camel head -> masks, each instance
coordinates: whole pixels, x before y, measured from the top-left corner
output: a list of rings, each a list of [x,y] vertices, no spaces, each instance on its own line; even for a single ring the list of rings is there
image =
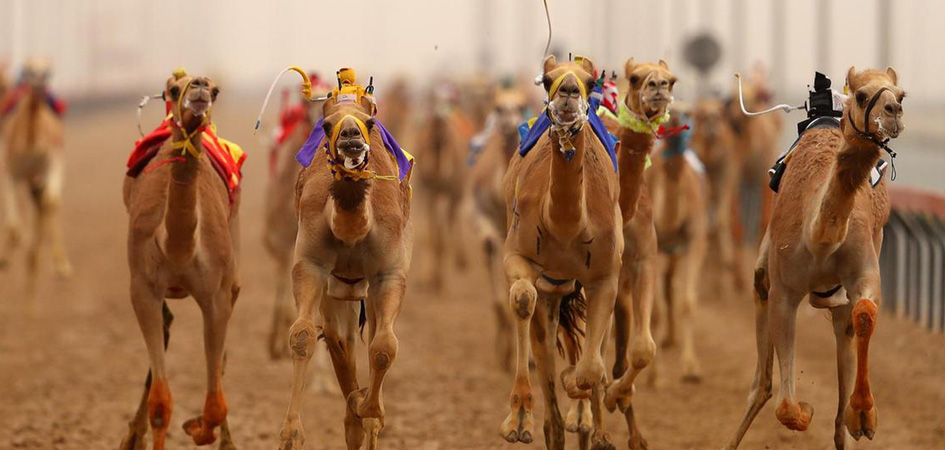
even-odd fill
[[[526,119],[525,115],[528,108],[528,102],[524,93],[519,89],[512,87],[498,89],[495,93],[493,102],[494,112],[498,120],[497,124],[501,130],[510,130],[516,133],[518,126]]]
[[[719,138],[720,132],[727,125],[726,120],[726,112],[725,105],[719,100],[715,98],[700,99],[693,108],[691,116],[693,121],[692,141],[703,143],[700,149],[708,152],[729,149],[719,149],[713,143]],[[726,155],[718,155],[700,154],[699,156],[705,161],[713,161],[720,157],[724,157]]]
[[[543,65],[542,83],[547,94],[548,110],[552,121],[556,126],[572,127],[582,125],[587,119],[588,97],[594,85],[594,75],[596,71],[593,63],[590,59],[578,57],[575,61],[557,63],[555,58],[552,54],[546,58]]]
[[[625,75],[629,83],[629,90],[624,102],[630,111],[649,120],[654,120],[666,114],[670,105],[673,101],[673,88],[678,78],[670,71],[667,63],[660,59],[658,63],[644,63],[636,64],[631,57],[625,64]]]
[[[202,125],[209,123],[212,106],[219,93],[219,89],[209,77],[195,77],[186,74],[182,69],[178,69],[167,81],[163,97],[170,102],[173,119],[180,127],[188,132],[192,132]]]
[[[352,69],[341,69],[342,88],[334,91],[332,96],[325,102],[323,109],[323,127],[328,141],[331,164],[335,167],[343,167],[347,173],[360,173],[368,163],[368,153],[371,147],[370,134],[375,122],[374,116],[377,110],[373,97],[362,87],[355,84]]]
[[[31,59],[26,62],[20,73],[20,77],[19,82],[24,85],[29,86],[35,93],[44,92],[47,88],[48,82],[51,75],[51,69],[47,61],[39,59]]]
[[[902,118],[903,114],[902,103],[905,93],[897,84],[898,80],[897,73],[890,67],[884,71],[871,69],[857,73],[854,66],[848,70],[846,85],[849,90],[849,97],[844,109],[847,113],[850,127],[844,127],[844,133],[851,131],[860,137],[871,137],[881,141],[890,138],[897,138],[904,129]]]

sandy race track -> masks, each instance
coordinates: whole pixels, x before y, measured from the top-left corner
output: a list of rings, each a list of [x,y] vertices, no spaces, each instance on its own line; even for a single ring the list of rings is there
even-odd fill
[[[32,304],[25,301],[22,250],[0,276],[0,449],[116,449],[138,401],[147,366],[144,343],[130,307],[125,249],[126,217],[120,194],[125,160],[136,137],[132,100],[120,108],[71,112],[67,122],[68,170],[63,216],[67,245],[76,270],[72,280],[57,280],[45,265],[38,300]],[[520,448],[505,443],[496,432],[507,411],[510,377],[498,369],[493,354],[493,314],[482,264],[473,263],[466,271],[453,270],[446,291],[437,295],[423,285],[429,259],[425,250],[423,211],[417,211],[418,239],[406,307],[396,327],[401,349],[385,386],[387,425],[381,436],[381,448],[411,450]],[[268,155],[262,143],[251,136],[256,93],[237,105],[235,94],[225,93],[215,112],[222,135],[241,143],[249,153],[243,195],[242,291],[228,336],[228,364],[225,382],[234,441],[241,450],[274,449],[289,397],[290,362],[271,362],[265,349],[273,296],[273,268],[261,244],[261,215]],[[640,386],[635,397],[641,427],[652,449],[719,449],[736,427],[744,407],[755,360],[752,302],[747,298],[703,298],[698,313],[698,347],[705,376],[700,385],[682,384],[676,363],[678,352],[661,352],[663,383],[657,391]],[[945,448],[945,337],[925,332],[912,324],[883,314],[873,341],[871,376],[880,420],[876,439],[854,448],[899,450]],[[772,402],[764,409],[742,445],[746,449],[831,449],[837,386],[833,333],[825,313],[805,307],[798,313],[798,396],[816,407],[811,429],[803,433],[787,431],[776,422]],[[205,380],[200,314],[192,299],[171,302],[175,316],[167,367],[175,403],[168,448],[195,449],[179,425],[197,414],[203,403]],[[343,449],[342,398],[311,393],[302,411],[308,449]],[[606,421],[617,448],[626,448],[626,432],[621,416],[610,415]],[[536,406],[536,431],[540,434],[541,406]],[[568,449],[577,448],[576,439],[569,435]],[[541,448],[541,435],[528,448]],[[156,106],[147,116],[155,123]]]

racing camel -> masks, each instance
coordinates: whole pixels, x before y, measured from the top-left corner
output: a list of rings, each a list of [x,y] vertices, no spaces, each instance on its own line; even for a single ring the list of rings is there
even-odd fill
[[[623,256],[620,279],[620,288],[614,312],[615,344],[616,359],[613,369],[614,382],[610,386],[604,399],[605,406],[612,411],[618,408],[624,413],[630,435],[628,444],[631,449],[646,448],[647,444],[637,426],[631,402],[634,380],[653,360],[656,350],[651,329],[651,317],[653,312],[655,283],[657,279],[658,248],[653,203],[644,173],[661,127],[669,118],[676,78],[662,59],[657,63],[637,63],[631,58],[625,62],[624,74],[628,82],[628,92],[615,111],[604,108],[599,110],[608,129],[622,143],[619,155],[620,206],[623,217],[622,228],[626,246]]]
[[[289,354],[287,343],[289,326],[294,322],[295,308],[291,293],[291,271],[298,228],[294,194],[301,167],[296,159],[296,153],[304,144],[321,115],[321,110],[302,96],[295,102],[290,101],[288,92],[283,92],[283,104],[279,116],[279,123],[270,152],[270,175],[266,191],[265,222],[263,240],[265,247],[274,260],[276,285],[275,302],[268,344],[270,355],[273,359],[287,358]],[[317,351],[314,356],[312,378],[309,387],[316,392],[337,393],[337,385],[329,373],[330,367],[329,358],[326,351]],[[313,71],[310,75],[316,97],[330,93],[330,89]]]
[[[506,230],[506,209],[503,188],[503,182],[512,152],[517,149],[520,139],[518,127],[524,119],[524,113],[528,105],[526,96],[519,88],[509,87],[496,90],[493,101],[493,113],[487,121],[486,129],[474,138],[470,146],[468,185],[464,200],[467,204],[463,208],[469,215],[469,220],[481,242],[494,294],[493,298],[497,320],[496,353],[500,367],[509,371],[513,370],[514,350],[513,322],[507,306],[508,288],[505,278],[502,251]]]
[[[736,297],[735,288],[739,280],[736,270],[736,251],[733,232],[735,204],[738,188],[741,159],[734,152],[734,136],[725,114],[724,104],[720,100],[713,98],[699,99],[693,109],[692,116],[693,126],[691,146],[705,166],[708,191],[706,198],[708,211],[707,220],[708,248],[707,253],[713,256],[713,263],[705,266],[703,280],[707,292],[715,292],[720,299]]]
[[[188,75],[180,68],[167,81],[163,96],[169,103],[170,115],[155,132],[139,142],[129,162],[130,169],[124,183],[124,202],[129,215],[128,260],[131,275],[130,286],[131,302],[147,345],[150,367],[139,409],[121,446],[123,450],[142,449],[149,425],[152,431],[154,450],[163,450],[173,408],[164,355],[168,342],[172,316],[165,299],[195,298],[203,317],[207,373],[207,393],[202,414],[185,422],[183,428],[196,445],[208,445],[216,440],[215,429],[222,426],[221,449],[233,449],[226,421],[227,409],[222,380],[225,360],[225,340],[229,321],[240,290],[238,270],[239,238],[239,201],[238,178],[240,158],[235,161],[231,157],[243,154],[235,145],[216,136],[211,120],[211,112],[220,90],[210,78]]]
[[[558,63],[552,55],[543,62],[543,83],[549,103],[546,111],[536,121],[511,161],[504,182],[508,229],[505,244],[505,272],[510,285],[509,303],[515,323],[516,339],[515,381],[510,397],[510,411],[500,428],[500,435],[509,442],[530,443],[534,437],[532,412],[534,401],[529,374],[529,354],[533,352],[545,404],[544,431],[546,448],[563,450],[565,426],[558,408],[554,357],[560,317],[566,315],[582,285],[586,298],[586,337],[580,359],[561,374],[562,384],[572,399],[593,396],[599,405],[604,370],[601,348],[612,314],[617,291],[623,245],[622,222],[618,201],[619,191],[614,144],[593,111],[588,111],[588,95],[594,83],[595,65],[587,59]],[[603,431],[601,414],[594,414],[594,447],[611,448]],[[564,320],[567,325],[576,326],[576,321]]]
[[[377,448],[377,432],[384,426],[385,415],[381,391],[383,382],[397,355],[399,346],[393,328],[403,303],[413,243],[413,227],[410,215],[410,174],[412,160],[374,117],[377,109],[371,94],[373,87],[357,86],[353,69],[342,69],[339,73],[339,86],[323,105],[323,121],[300,151],[299,160],[305,165],[295,190],[299,225],[292,278],[298,317],[290,328],[288,341],[294,366],[291,399],[280,433],[280,450],[300,450],[305,440],[300,415],[307,367],[317,341],[322,335],[326,341],[339,384],[347,403],[344,420],[346,444],[349,449],[359,449],[367,436],[369,449]],[[359,322],[366,321],[368,330],[368,359],[370,363],[370,379],[367,387],[360,388],[357,380],[355,346],[359,333]]]
[[[681,357],[683,380],[689,382],[698,382],[702,378],[695,347],[694,318],[707,244],[706,220],[707,212],[706,200],[705,169],[693,150],[689,148],[690,131],[681,130],[678,134],[664,138],[662,149],[654,159],[652,168],[646,172],[648,185],[652,193],[654,222],[656,227],[660,257],[659,276],[661,301],[656,304],[665,306],[665,322],[657,321],[664,329],[664,346],[670,347],[676,344],[677,339],[681,340]],[[680,117],[687,118],[682,113],[666,122],[668,126],[682,127]]]
[[[834,442],[837,449],[848,448],[847,432],[858,441],[863,435],[872,440],[877,426],[877,413],[868,378],[868,347],[878,319],[878,306],[881,296],[878,258],[890,209],[885,183],[880,177],[872,187],[871,177],[889,138],[896,138],[903,131],[902,112],[903,90],[897,85],[898,77],[894,69],[857,71],[851,66],[847,76],[847,86],[851,94],[844,105],[842,118],[838,127],[810,125],[788,157],[756,270],[756,314],[758,362],[745,416],[727,448],[736,448],[755,417],[772,394],[773,348],[779,360],[781,381],[775,417],[789,429],[801,431],[808,429],[813,413],[813,406],[797,400],[795,392],[794,349],[796,309],[806,295],[814,307],[829,309],[837,342],[839,402],[835,423]]]
[[[7,246],[0,258],[0,267],[4,266],[9,255],[20,244],[23,234],[21,216],[24,212],[19,204],[19,193],[27,190],[30,194],[30,205],[35,212],[34,229],[27,253],[27,297],[35,296],[38,274],[40,253],[46,243],[50,244],[53,266],[59,276],[68,278],[73,270],[63,243],[61,227],[58,216],[64,182],[63,125],[61,116],[65,109],[65,104],[53,97],[48,86],[50,68],[44,61],[32,60],[24,66],[19,85],[11,88],[0,104],[0,130],[4,152],[5,173],[0,175],[3,185],[4,203],[7,226]]]

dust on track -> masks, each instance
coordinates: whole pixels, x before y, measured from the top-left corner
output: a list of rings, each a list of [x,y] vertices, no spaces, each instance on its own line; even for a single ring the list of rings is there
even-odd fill
[[[145,347],[130,305],[125,250],[126,216],[121,197],[124,163],[136,135],[131,108],[75,111],[67,120],[67,176],[63,215],[67,245],[76,270],[73,279],[59,282],[45,266],[38,299],[30,305],[23,296],[23,253],[17,253],[6,271],[0,273],[0,449],[116,449],[140,397],[147,366]],[[510,377],[498,369],[493,354],[493,312],[483,264],[475,259],[466,270],[453,270],[446,292],[436,294],[423,285],[430,261],[425,252],[423,211],[416,211],[418,239],[406,305],[396,327],[402,348],[385,385],[387,424],[379,444],[386,449],[514,449],[496,434],[507,409]],[[273,267],[260,241],[268,153],[261,141],[250,135],[255,104],[232,104],[224,95],[214,113],[223,135],[241,143],[250,155],[246,165],[242,210],[242,291],[230,327],[225,385],[234,440],[240,449],[272,449],[278,445],[278,432],[289,398],[290,362],[270,362],[265,347],[273,298]],[[640,385],[635,398],[640,425],[652,449],[720,449],[737,425],[745,405],[755,361],[752,302],[748,298],[703,299],[699,305],[696,329],[704,379],[700,385],[682,384],[676,362],[679,354],[671,350],[660,352],[662,385],[657,391]],[[873,339],[870,374],[880,418],[875,441],[854,446],[865,449],[939,449],[945,439],[945,338],[884,314]],[[831,326],[823,312],[804,307],[798,314],[798,397],[814,405],[816,412],[808,432],[789,432],[776,422],[771,404],[764,408],[741,446],[746,449],[831,449],[837,391],[835,353]],[[180,428],[181,422],[199,413],[206,388],[200,313],[191,299],[170,302],[175,316],[167,365],[175,405],[168,448],[196,448]],[[309,394],[302,413],[309,449],[343,449],[342,400],[335,396]],[[605,422],[618,448],[626,448],[626,432],[620,416],[610,414]],[[536,431],[541,435],[542,406],[536,406]],[[540,448],[544,437],[538,436],[530,448]],[[577,448],[576,440],[569,434],[568,449]]]

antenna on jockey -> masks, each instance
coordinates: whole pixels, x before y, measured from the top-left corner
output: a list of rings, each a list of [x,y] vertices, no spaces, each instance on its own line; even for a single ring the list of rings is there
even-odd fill
[[[738,81],[738,90],[740,107],[743,113],[748,116],[758,116],[770,113],[778,110],[782,110],[786,113],[802,109],[806,110],[807,106],[805,103],[799,106],[793,106],[786,104],[780,104],[759,112],[749,112],[746,108],[744,102],[743,95],[741,74],[736,71],[735,76]]]
[[[144,108],[150,101],[152,99],[164,98],[163,90],[160,94],[148,95],[143,96],[138,105],[136,115],[137,127],[140,135],[143,137],[145,136],[141,127],[142,111]]]
[[[548,56],[548,54],[552,37],[552,27],[548,5],[547,0],[543,0],[544,9],[545,9],[548,32],[548,36],[545,47],[543,52],[541,64],[544,62],[544,58]],[[543,73],[543,69],[533,82],[537,85],[540,85],[542,83]]]

